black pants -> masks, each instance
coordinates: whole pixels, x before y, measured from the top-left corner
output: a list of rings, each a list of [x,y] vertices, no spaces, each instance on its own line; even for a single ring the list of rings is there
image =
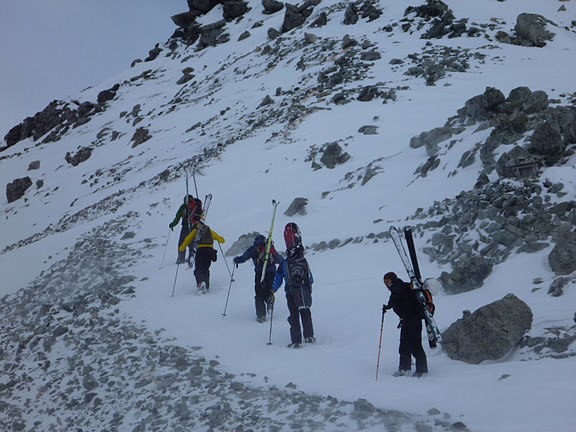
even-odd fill
[[[262,318],[266,316],[266,303],[268,299],[272,296],[273,292],[272,288],[275,276],[275,272],[267,271],[265,275],[264,281],[265,282],[261,283],[262,271],[255,271],[255,301],[256,315],[258,318]]]
[[[399,354],[400,354],[399,369],[409,371],[411,368],[411,357],[415,357],[416,368],[416,372],[423,373],[428,373],[427,360],[426,355],[422,346],[422,321],[419,317],[403,318],[400,335],[400,339]]]
[[[196,253],[195,258],[195,266],[194,273],[198,287],[201,282],[205,282],[207,289],[209,289],[210,283],[210,267],[212,262],[213,252],[213,247],[199,247]]]
[[[287,303],[290,314],[287,320],[290,325],[290,334],[292,343],[302,343],[302,333],[300,323],[301,318],[304,338],[313,337],[314,335],[311,312],[311,308],[305,308],[299,309],[294,300],[294,297],[291,292],[287,292],[286,295]]]
[[[179,238],[178,247],[183,243],[186,237],[190,234],[190,230],[189,225],[186,223],[182,225]],[[184,251],[182,252],[178,251],[178,262],[183,263],[186,259],[186,252]],[[189,256],[191,251],[190,246],[188,248],[189,252]]]

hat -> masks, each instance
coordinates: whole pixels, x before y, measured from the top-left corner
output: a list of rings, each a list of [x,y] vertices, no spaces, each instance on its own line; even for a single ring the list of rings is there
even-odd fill
[[[383,279],[390,279],[392,281],[396,281],[398,279],[397,275],[393,272],[388,272],[384,275]]]
[[[266,243],[266,239],[263,235],[259,234],[254,238],[254,245],[263,245]]]

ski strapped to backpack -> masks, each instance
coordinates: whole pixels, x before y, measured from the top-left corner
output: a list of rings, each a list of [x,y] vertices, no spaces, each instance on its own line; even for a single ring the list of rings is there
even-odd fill
[[[430,348],[435,348],[441,340],[441,334],[435,321],[433,316],[435,309],[431,293],[423,284],[418,263],[412,232],[410,228],[404,228],[404,234],[405,240],[409,250],[410,258],[407,253],[398,230],[393,225],[389,230],[390,235],[404,266],[413,285],[415,294],[422,306]]]
[[[263,266],[262,274],[260,282],[263,283],[265,278],[267,266],[270,260],[270,253],[272,246],[272,238],[275,220],[276,213],[279,202],[273,199],[272,201],[273,209],[273,213],[270,230],[268,235],[265,252],[265,256]]]
[[[204,203],[204,210],[200,219],[202,219],[196,225],[196,234],[192,242],[190,247],[190,251],[189,262],[188,261],[189,268],[192,267],[192,260],[195,256],[197,252],[200,242],[203,236],[206,225],[200,222],[206,219],[212,198],[212,194],[208,194],[205,198]]]
[[[425,306],[433,316],[435,311],[435,306],[433,302],[433,296],[431,292],[422,281],[422,279],[420,271],[413,238],[413,234],[411,228],[407,227],[404,230],[405,239],[407,245],[417,282],[417,284],[414,288],[417,290],[422,291],[417,293],[420,297],[420,300],[422,300],[421,296],[423,296]]]

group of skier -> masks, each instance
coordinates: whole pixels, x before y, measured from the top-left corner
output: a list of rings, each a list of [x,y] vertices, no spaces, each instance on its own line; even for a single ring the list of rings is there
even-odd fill
[[[299,227],[291,221],[284,227],[284,237],[286,245],[286,259],[277,252],[271,240],[260,234],[256,235],[251,246],[233,260],[236,266],[251,259],[254,266],[254,280],[256,320],[261,323],[265,322],[267,314],[272,314],[275,302],[275,294],[283,284],[288,307],[291,342],[288,348],[301,348],[303,343],[315,343],[315,339],[311,313],[313,276],[305,256]],[[387,272],[384,276],[384,284],[390,292],[388,303],[382,306],[382,325],[386,311],[392,309],[400,319],[399,369],[393,376],[410,376],[413,356],[416,368],[413,377],[420,377],[428,373],[427,360],[422,344],[422,319],[426,321],[428,332],[432,323],[430,314],[426,315],[422,302],[415,293],[414,282],[420,282],[419,271],[416,264],[418,275],[414,275],[414,269],[407,264],[407,259],[402,258],[412,280],[411,284],[404,282],[393,272]],[[205,224],[204,220],[211,195],[205,201],[203,210],[201,201],[187,194],[174,219],[169,226],[172,230],[182,219],[182,225],[179,240],[177,265],[194,260],[194,273],[199,293],[207,293],[210,287],[210,266],[217,256],[217,252],[214,248],[214,240],[223,245],[225,239]],[[406,252],[394,240],[398,251],[406,256]],[[190,251],[186,260],[186,248]]]

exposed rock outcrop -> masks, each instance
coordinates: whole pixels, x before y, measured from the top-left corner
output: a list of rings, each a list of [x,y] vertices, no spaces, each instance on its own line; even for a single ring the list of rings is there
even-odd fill
[[[32,181],[30,177],[24,177],[16,179],[12,182],[7,184],[6,189],[6,195],[8,203],[14,202],[22,197],[25,193],[28,188],[32,186]]]
[[[531,328],[533,316],[532,312],[528,305],[513,294],[508,294],[502,299],[482,307],[471,314],[467,313],[442,333],[442,348],[450,358],[472,364],[477,364],[486,360],[499,360],[512,349],[518,346],[524,335]]]

